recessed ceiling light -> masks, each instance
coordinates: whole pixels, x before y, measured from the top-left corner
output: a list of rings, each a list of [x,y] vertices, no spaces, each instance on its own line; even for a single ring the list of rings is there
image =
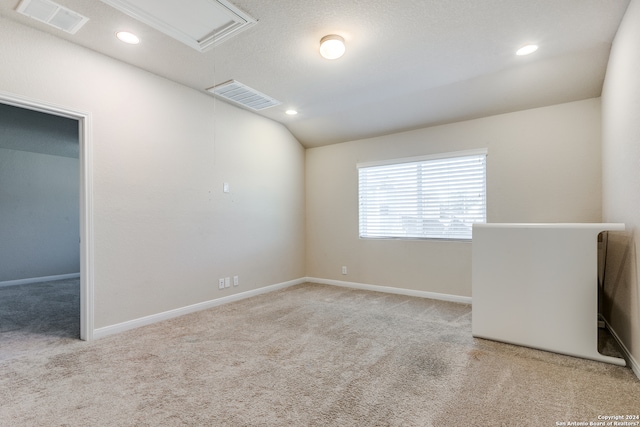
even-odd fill
[[[129,44],[137,44],[141,41],[140,40],[136,35],[129,32],[123,31],[121,31],[116,33],[117,38],[122,41]]]
[[[526,45],[522,47],[516,51],[516,55],[521,56],[528,55],[536,51],[537,51],[538,47],[537,45],[529,44],[531,45]]]
[[[286,111],[285,114],[289,115],[291,116],[296,115],[299,113],[295,110],[290,109]]]
[[[320,53],[324,58],[329,59],[336,59],[341,57],[345,52],[345,44],[344,40],[341,36],[335,35],[327,35],[321,39],[320,44]]]

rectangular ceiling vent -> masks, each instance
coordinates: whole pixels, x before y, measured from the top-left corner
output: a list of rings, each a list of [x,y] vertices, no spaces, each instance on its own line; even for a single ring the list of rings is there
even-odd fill
[[[226,0],[197,0],[181,1],[135,0],[101,0],[105,3],[138,20],[191,47],[199,51],[203,52],[236,34],[254,25],[258,21],[242,11]]]
[[[17,11],[22,14],[42,22],[71,34],[74,34],[90,19],[82,15],[49,0],[23,0],[18,6]]]
[[[230,81],[220,84],[206,90],[222,98],[257,111],[276,106],[282,103],[260,92],[234,80],[230,80]]]

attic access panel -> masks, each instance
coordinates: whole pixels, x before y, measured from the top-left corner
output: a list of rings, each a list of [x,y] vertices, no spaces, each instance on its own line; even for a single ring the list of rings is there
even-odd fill
[[[226,0],[101,0],[105,3],[187,45],[199,51],[203,52],[236,34],[254,25],[258,21],[242,11]]]

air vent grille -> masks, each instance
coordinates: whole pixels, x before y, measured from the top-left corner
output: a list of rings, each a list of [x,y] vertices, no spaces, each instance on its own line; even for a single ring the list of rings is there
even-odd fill
[[[49,0],[23,0],[18,7],[17,11],[22,14],[42,22],[71,34],[75,34],[89,19],[86,17]]]
[[[282,103],[260,92],[234,80],[230,80],[230,81],[220,84],[206,90],[222,98],[249,108],[255,110],[261,110],[282,104]]]

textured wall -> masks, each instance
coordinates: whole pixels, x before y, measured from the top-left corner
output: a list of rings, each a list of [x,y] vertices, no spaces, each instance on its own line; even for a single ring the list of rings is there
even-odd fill
[[[78,159],[0,148],[0,282],[76,273],[80,272],[79,237],[79,176]],[[4,137],[0,130],[0,140]],[[4,119],[0,115],[0,123]]]
[[[3,104],[0,104],[0,237],[0,281],[34,278],[79,272],[79,212],[78,123],[74,120]]]
[[[601,218],[601,185],[600,102],[599,98],[452,124],[307,150],[307,276],[466,296],[471,296],[471,243],[424,240],[367,240],[358,238],[358,204],[356,163],[478,148],[488,148],[487,173],[488,222],[599,222]],[[349,274],[341,275],[341,265],[347,265]]]
[[[100,328],[304,276],[304,149],[282,125],[220,102],[209,96],[99,54],[4,19],[0,28],[1,45],[0,90],[90,114],[92,124],[90,142],[93,148],[93,217],[95,272],[95,327]],[[218,291],[217,278],[239,275],[240,287]],[[223,182],[230,182],[231,193],[222,193]]]
[[[638,54],[640,47],[640,1],[632,0],[614,41],[602,95],[603,114],[603,216],[605,221],[626,223],[627,233],[610,233],[609,238],[606,276],[604,286],[606,298],[606,316],[636,361],[636,368],[640,370],[640,283],[637,273],[637,267],[640,257],[638,246],[638,230],[640,226],[640,108],[640,58]]]

